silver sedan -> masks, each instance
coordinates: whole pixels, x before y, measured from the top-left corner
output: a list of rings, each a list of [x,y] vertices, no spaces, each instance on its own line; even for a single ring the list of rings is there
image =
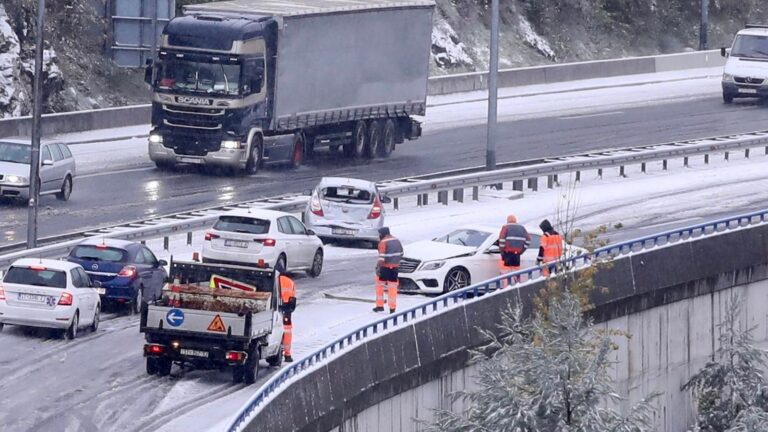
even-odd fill
[[[29,200],[30,188],[31,140],[26,138],[1,138],[0,143],[0,197]],[[68,200],[73,189],[73,184],[76,173],[76,167],[75,160],[69,148],[63,143],[43,140],[41,144],[40,153],[40,195],[55,194],[57,198],[64,201]]]

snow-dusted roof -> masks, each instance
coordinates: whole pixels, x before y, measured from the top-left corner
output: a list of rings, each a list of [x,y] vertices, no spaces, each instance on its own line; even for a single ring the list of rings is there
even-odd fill
[[[372,9],[385,9],[419,7],[433,7],[435,4],[434,0],[378,0],[372,1],[364,0],[238,0],[223,1],[184,6],[184,12],[188,14],[193,13],[219,13],[264,16],[290,16],[313,15]]]
[[[768,36],[768,28],[758,28],[754,27],[756,28],[748,28],[741,30],[736,34],[740,35],[761,36]]]

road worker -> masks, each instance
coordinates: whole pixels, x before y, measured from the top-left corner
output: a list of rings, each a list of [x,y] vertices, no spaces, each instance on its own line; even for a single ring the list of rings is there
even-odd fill
[[[281,271],[282,269],[275,268],[280,274],[278,279],[279,281],[282,303],[283,321],[284,334],[282,342],[283,346],[284,362],[293,362],[292,353],[292,314],[296,307],[296,296],[295,285],[292,279]]]
[[[509,215],[506,220],[506,224],[502,226],[498,241],[500,254],[499,267],[500,274],[502,275],[519,270],[521,263],[521,256],[526,250],[530,244],[530,235],[524,226],[517,223],[517,218],[513,215]]]
[[[390,313],[394,313],[396,309],[397,294],[399,285],[398,275],[400,260],[403,255],[403,248],[401,243],[396,237],[392,236],[388,227],[383,227],[379,229],[379,235],[380,239],[378,247],[378,253],[376,287],[376,305],[373,311],[378,312],[384,311],[384,291],[386,288],[388,295],[388,301]]]
[[[563,237],[556,231],[548,220],[544,219],[539,226],[543,233],[541,240],[537,262],[539,265],[544,264],[545,266],[542,270],[542,275],[548,276],[550,272],[547,264],[559,260],[563,254]]]

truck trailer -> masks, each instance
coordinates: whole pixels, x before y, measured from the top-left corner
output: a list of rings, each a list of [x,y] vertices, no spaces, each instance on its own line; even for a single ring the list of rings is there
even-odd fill
[[[164,29],[156,61],[147,68],[147,80],[153,86],[152,127],[149,137],[149,156],[161,168],[181,163],[224,167],[230,171],[255,174],[262,165],[279,163],[297,167],[318,148],[326,147],[338,157],[359,158],[388,157],[397,144],[421,136],[421,124],[411,116],[425,115],[434,0],[233,0],[185,6],[183,15],[172,19]]]

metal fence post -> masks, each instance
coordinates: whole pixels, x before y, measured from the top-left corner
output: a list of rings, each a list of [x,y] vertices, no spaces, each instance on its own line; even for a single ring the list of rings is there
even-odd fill
[[[580,182],[581,180],[581,173],[580,171],[576,171],[575,176],[575,180],[576,182]]]
[[[668,167],[668,162],[665,158],[665,160],[663,160],[663,170],[665,170],[666,171]]]
[[[644,162],[642,163],[641,164],[641,171],[642,173],[646,173],[646,163]]]
[[[705,154],[704,157],[704,163],[708,165],[709,163],[709,154]]]
[[[454,189],[453,192],[453,200],[462,203],[464,202],[464,189],[462,188],[460,189]]]
[[[598,176],[601,180],[603,177],[603,169],[601,168],[600,167],[597,171]]]
[[[439,191],[438,194],[438,202],[444,205],[448,205],[448,192],[446,191]]]
[[[169,251],[169,236],[164,236],[163,239],[163,248],[165,251]]]
[[[688,157],[684,157],[684,167],[689,167],[689,159]]]
[[[191,231],[187,233],[187,245],[190,246],[192,245],[193,238],[193,234]]]
[[[729,153],[727,150],[724,154],[724,158],[727,162],[729,159]]]
[[[393,200],[393,206],[394,210],[399,210],[399,198],[395,197]]]
[[[512,185],[513,190],[518,191],[522,191],[523,189],[523,181],[521,180],[514,180],[513,183],[513,187]]]
[[[528,188],[534,191],[537,191],[538,187],[538,178],[529,178],[527,182],[528,184],[527,183]]]
[[[473,186],[472,198],[474,201],[478,201],[479,199],[479,187],[477,186]]]

